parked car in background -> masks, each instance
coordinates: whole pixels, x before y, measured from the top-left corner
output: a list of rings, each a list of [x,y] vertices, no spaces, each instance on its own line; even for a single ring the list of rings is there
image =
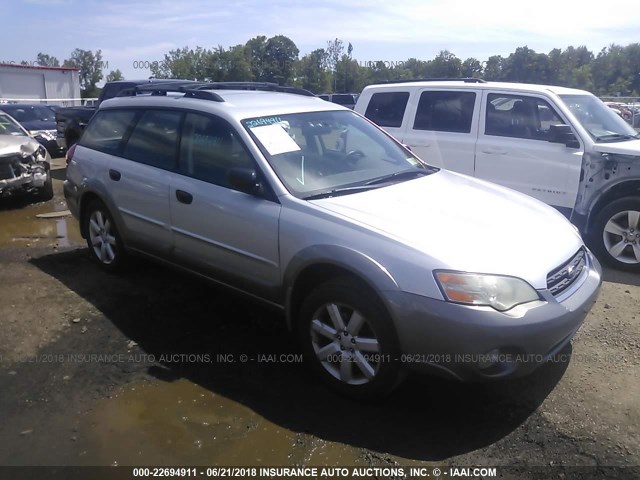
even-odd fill
[[[544,85],[486,82],[476,79],[461,79],[452,81],[411,81],[367,86],[359,97],[355,110],[382,127],[427,162],[517,190],[555,207],[574,223],[592,246],[600,259],[619,269],[640,271],[640,134],[596,97],[587,91]]]
[[[55,110],[48,106],[39,104],[9,103],[0,106],[0,110],[10,115],[24,127],[29,133],[34,138],[43,145],[52,156],[61,155],[65,151],[56,143],[56,133]]]
[[[56,141],[59,147],[65,149],[70,147],[77,142],[89,120],[91,119],[99,105],[105,100],[116,97],[122,92],[136,86],[146,84],[162,84],[176,82],[185,82],[184,80],[164,79],[147,79],[143,80],[126,80],[107,82],[102,89],[98,100],[95,106],[67,107],[57,109],[55,116],[56,132]]]
[[[44,147],[37,141],[31,137],[27,131],[8,114],[0,111],[0,197],[18,194],[35,194],[39,200],[50,200],[53,196],[53,189],[50,168],[51,157]]]
[[[353,109],[355,106],[358,96],[358,94],[347,93],[343,94],[322,94],[317,96],[324,100],[344,106],[348,108]]]
[[[107,271],[118,270],[129,252],[144,255],[192,272],[282,310],[288,325],[297,335],[310,366],[323,381],[344,394],[367,398],[390,391],[398,382],[401,368],[429,371],[461,380],[485,380],[523,376],[541,366],[572,339],[596,298],[601,282],[601,268],[574,228],[557,210],[521,193],[426,164],[375,125],[348,109],[319,99],[300,89],[273,86],[233,84],[231,89],[218,83],[163,88],[168,95],[141,95],[160,88],[142,85],[136,89],[141,96],[121,97],[103,102],[79,141],[71,150],[64,190],[69,208],[79,221],[92,258]]]

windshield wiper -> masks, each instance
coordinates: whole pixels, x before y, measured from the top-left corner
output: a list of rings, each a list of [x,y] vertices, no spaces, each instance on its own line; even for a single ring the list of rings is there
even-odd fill
[[[633,139],[638,139],[640,138],[640,134],[632,135],[628,134],[613,133],[595,137],[597,141],[609,140],[626,139],[626,140]]]
[[[428,170],[421,170],[411,169],[409,170],[405,170],[386,175],[369,181],[364,184],[369,186],[373,185],[389,183],[393,183],[419,177],[420,176],[428,175],[435,172]]]
[[[302,198],[305,200],[312,200],[326,198],[354,193],[376,189],[382,187],[382,185],[371,185],[366,184],[360,185],[337,188],[308,196]]]

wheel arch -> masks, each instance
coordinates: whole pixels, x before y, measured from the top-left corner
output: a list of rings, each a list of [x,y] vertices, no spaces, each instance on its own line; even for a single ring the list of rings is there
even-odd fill
[[[283,288],[285,295],[285,307],[287,327],[291,330],[295,330],[297,316],[305,297],[317,286],[333,278],[344,277],[349,277],[357,281],[377,295],[384,306],[388,309],[384,297],[379,293],[384,290],[399,290],[398,285],[395,280],[385,268],[370,257],[360,252],[345,247],[330,245],[321,245],[307,248],[296,255],[289,263],[284,275]]]
[[[636,196],[640,197],[640,179],[635,179],[631,180],[624,180],[612,186],[598,196],[593,202],[588,214],[586,226],[586,234],[593,234],[592,230],[594,221],[597,217],[599,212],[610,203],[614,201],[625,197]]]
[[[120,233],[123,243],[125,239],[125,230],[121,215],[114,202],[110,198],[105,189],[99,184],[86,184],[81,187],[82,191],[78,201],[78,216],[80,227],[80,232],[83,238],[87,239],[87,234],[84,219],[87,212],[87,207],[95,200],[102,202],[108,209],[112,217],[116,224],[116,228]]]

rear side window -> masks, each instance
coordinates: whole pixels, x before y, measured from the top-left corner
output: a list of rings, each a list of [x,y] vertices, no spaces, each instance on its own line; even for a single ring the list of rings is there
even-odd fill
[[[401,127],[409,96],[409,92],[383,92],[381,93],[374,93],[371,98],[365,113],[366,117],[378,125],[385,127]]]
[[[113,154],[119,153],[123,140],[128,130],[132,125],[136,116],[136,112],[131,110],[100,110],[96,114],[85,130],[79,143],[82,146],[106,153]]]
[[[420,96],[413,128],[417,130],[426,130],[461,133],[469,133],[471,129],[476,94],[472,92],[442,91],[425,91]]]
[[[182,113],[174,111],[149,110],[144,112],[131,134],[123,152],[123,156],[131,160],[159,168],[170,170],[175,168],[179,129]]]

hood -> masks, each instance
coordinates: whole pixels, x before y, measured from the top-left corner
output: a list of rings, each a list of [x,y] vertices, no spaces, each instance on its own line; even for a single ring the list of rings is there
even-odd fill
[[[36,152],[40,145],[35,139],[26,136],[8,135],[0,135],[0,157],[5,156],[19,154],[30,155]]]
[[[443,170],[431,175],[374,190],[331,198],[316,200],[312,203],[350,220],[364,225],[422,252],[431,258],[433,267],[463,271],[509,275],[523,278],[536,288],[546,288],[546,277],[549,272],[569,259],[583,244],[578,232],[558,211],[530,197],[506,188],[449,171]]]
[[[603,143],[598,143],[594,145],[594,150],[601,153],[610,153],[636,156],[640,156],[640,139],[633,140],[628,140],[619,142]]]
[[[28,131],[49,130],[56,130],[56,122],[53,120],[33,120],[29,121],[18,122]]]

